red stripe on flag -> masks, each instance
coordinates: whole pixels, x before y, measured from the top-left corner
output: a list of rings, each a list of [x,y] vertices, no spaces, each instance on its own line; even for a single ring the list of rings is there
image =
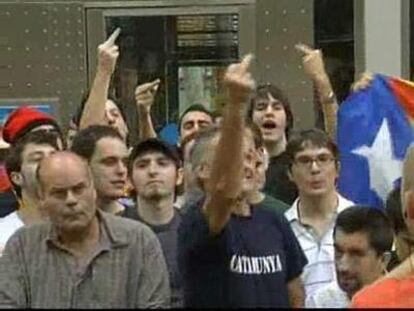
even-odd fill
[[[390,86],[399,103],[401,104],[408,115],[412,119],[414,119],[414,83],[409,81],[393,78],[389,78]]]

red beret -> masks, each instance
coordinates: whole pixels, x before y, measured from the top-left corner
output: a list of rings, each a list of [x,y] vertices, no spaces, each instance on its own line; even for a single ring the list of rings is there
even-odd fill
[[[12,145],[16,142],[16,139],[22,136],[37,126],[48,124],[54,125],[59,132],[59,128],[53,117],[47,114],[30,107],[22,106],[12,112],[7,119],[4,125],[3,130],[3,140]]]

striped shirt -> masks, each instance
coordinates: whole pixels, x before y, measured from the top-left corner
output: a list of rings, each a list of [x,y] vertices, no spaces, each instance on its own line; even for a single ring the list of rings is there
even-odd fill
[[[77,264],[76,260],[59,242],[54,228],[48,223],[39,224],[19,229],[8,241],[3,255],[0,259],[0,309],[9,307],[24,308],[151,308],[168,307],[170,302],[170,293],[168,275],[164,258],[158,240],[153,232],[144,224],[98,211],[101,235],[98,247],[89,261],[81,265]]]
[[[298,206],[299,198],[297,198],[290,209],[284,213],[291,226],[308,260],[308,264],[306,265],[302,276],[306,297],[312,295],[314,291],[323,286],[336,281],[336,275],[334,261],[334,250],[333,231],[336,217],[322,238],[319,237],[310,226],[305,226],[299,221]],[[348,207],[349,207],[355,204],[338,194],[338,206],[336,211],[336,215]]]

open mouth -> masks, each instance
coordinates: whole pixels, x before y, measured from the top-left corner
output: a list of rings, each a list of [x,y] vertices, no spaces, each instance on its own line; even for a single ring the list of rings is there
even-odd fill
[[[277,126],[277,124],[275,122],[271,121],[265,121],[262,125],[263,128],[269,130],[275,129]]]

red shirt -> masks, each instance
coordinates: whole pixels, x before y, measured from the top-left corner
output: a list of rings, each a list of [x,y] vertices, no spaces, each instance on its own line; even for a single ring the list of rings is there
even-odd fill
[[[7,175],[7,173],[4,164],[0,164],[0,192],[5,192],[10,191],[11,188],[11,184]]]
[[[411,277],[402,279],[388,278],[366,287],[353,296],[352,305],[353,308],[414,308],[414,276]]]

